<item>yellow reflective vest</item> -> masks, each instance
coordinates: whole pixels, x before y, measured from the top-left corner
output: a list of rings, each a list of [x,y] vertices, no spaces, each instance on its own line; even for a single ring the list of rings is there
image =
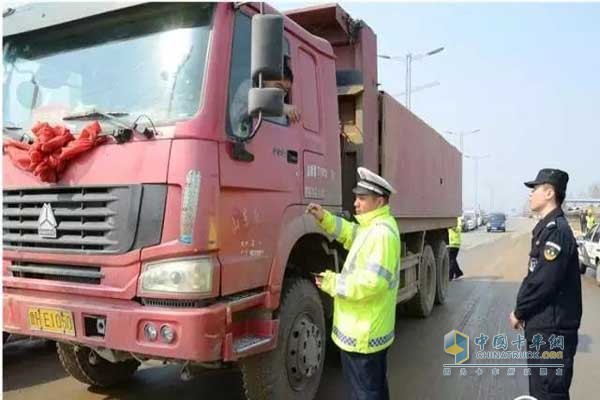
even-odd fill
[[[592,228],[596,223],[595,217],[594,216],[590,214],[591,215],[586,216],[587,228],[588,230]]]
[[[334,311],[332,337],[337,346],[346,351],[367,354],[382,350],[390,346],[394,339],[395,313],[397,292],[399,284],[400,258],[400,238],[397,224],[388,206],[384,206],[368,213],[356,216],[358,225],[326,212],[320,224],[323,229],[341,243],[349,252],[340,274],[329,270],[324,273],[321,289],[334,298]]]
[[[461,242],[462,222],[462,221],[461,217],[457,218],[457,226],[452,228],[448,228],[449,242],[448,247],[459,248],[460,248]]]

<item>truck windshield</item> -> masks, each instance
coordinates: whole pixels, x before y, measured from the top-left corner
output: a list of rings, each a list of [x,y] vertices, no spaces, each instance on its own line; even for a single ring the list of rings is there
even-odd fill
[[[205,3],[154,3],[149,5],[132,7],[127,9],[69,23],[64,25],[5,38],[3,57],[4,74],[3,91],[3,118],[5,127],[28,129],[37,121],[44,121],[46,115],[58,113],[64,115],[92,108],[126,114],[128,119],[144,113],[158,124],[189,118],[197,112],[201,101],[205,66],[212,24],[212,6]]]

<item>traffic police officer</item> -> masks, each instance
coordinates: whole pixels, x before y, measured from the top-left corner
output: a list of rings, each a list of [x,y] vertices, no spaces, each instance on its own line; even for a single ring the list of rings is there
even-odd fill
[[[449,280],[460,279],[464,274],[462,270],[461,270],[457,260],[457,257],[460,250],[461,243],[462,221],[462,217],[457,217],[457,226],[448,229],[449,240],[448,249],[450,265],[449,274]]]
[[[515,310],[510,316],[511,325],[515,328],[524,327],[529,351],[539,351],[540,359],[531,357],[527,360],[530,365],[541,364],[564,364],[563,368],[532,368],[529,378],[530,394],[540,400],[552,399],[557,400],[569,399],[569,389],[573,374],[573,365],[578,339],[577,332],[579,328],[582,314],[581,285],[576,241],[561,208],[565,196],[568,179],[568,173],[555,169],[541,169],[534,181],[526,182],[526,186],[532,189],[529,198],[531,210],[542,217],[533,230],[528,272],[519,290]],[[541,359],[543,351],[562,351],[563,359]]]
[[[593,227],[596,223],[596,221],[591,208],[587,210],[586,223],[587,232],[589,232]]]
[[[400,240],[398,227],[388,204],[389,196],[396,191],[384,178],[361,166],[358,171],[360,178],[354,191],[356,198],[354,204],[358,225],[324,211],[319,204],[310,204],[307,209],[315,218],[323,229],[349,250],[341,274],[328,270],[316,278],[316,283],[319,288],[334,298],[334,312],[332,332],[332,339],[341,350],[342,367],[347,389],[347,398],[358,400],[389,400],[389,391],[387,381],[387,350],[394,340],[395,310],[400,268]]]

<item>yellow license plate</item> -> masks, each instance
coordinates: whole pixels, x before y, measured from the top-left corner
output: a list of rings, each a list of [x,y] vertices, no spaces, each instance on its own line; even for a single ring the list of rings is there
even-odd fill
[[[28,313],[28,320],[30,329],[75,336],[75,331],[73,317],[73,312],[57,309],[35,308],[29,308]]]

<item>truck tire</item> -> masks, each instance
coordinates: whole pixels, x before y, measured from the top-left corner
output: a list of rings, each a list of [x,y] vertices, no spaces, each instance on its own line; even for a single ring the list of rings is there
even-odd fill
[[[407,309],[409,315],[424,318],[430,315],[433,308],[436,291],[436,266],[434,253],[430,245],[425,245],[419,268],[419,273],[418,292],[412,299],[408,301],[406,309]]]
[[[298,400],[313,400],[319,387],[324,361],[326,344],[324,312],[318,291],[309,280],[295,278],[285,281],[278,314],[280,321],[277,347],[270,352],[242,359],[240,363],[247,400],[268,400],[275,399]]]
[[[436,280],[435,303],[438,304],[445,304],[447,295],[449,283],[449,256],[446,243],[442,239],[436,242],[435,256],[436,262]]]
[[[95,354],[90,348],[57,342],[57,351],[61,364],[68,373],[77,380],[88,385],[99,387],[108,387],[116,385],[129,379],[137,369],[140,363],[135,359],[112,363]]]
[[[580,261],[579,264],[579,269],[581,275],[582,273],[582,275],[586,273],[587,267],[585,264]]]

